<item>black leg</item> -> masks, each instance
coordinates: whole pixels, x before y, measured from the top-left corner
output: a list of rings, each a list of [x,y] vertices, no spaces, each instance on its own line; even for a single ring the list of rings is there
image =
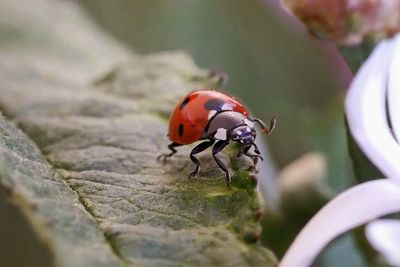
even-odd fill
[[[245,146],[244,145],[240,145],[239,151],[238,152],[236,156],[238,158],[242,156],[244,152]]]
[[[260,152],[256,144],[254,143],[251,145],[254,146],[254,151],[256,154],[260,155]]]
[[[194,148],[192,150],[190,154],[190,157],[193,163],[196,164],[196,167],[194,171],[190,173],[189,178],[194,178],[198,175],[200,168],[200,164],[199,160],[195,157],[195,155],[205,150],[214,144],[215,141],[213,140],[210,140],[203,142],[198,145]]]
[[[270,125],[268,128],[265,123],[261,120],[257,118],[250,119],[253,121],[259,124],[259,125],[263,131],[264,132],[267,134],[269,134],[275,128],[276,122],[276,117],[274,116],[271,120]]]
[[[171,152],[168,154],[163,154],[158,156],[157,159],[158,160],[162,160],[164,164],[166,160],[166,159],[172,156],[176,153],[177,153],[177,149],[176,151],[175,147],[183,146],[181,144],[175,143],[173,142],[169,144],[168,147]]]
[[[216,157],[216,154],[223,150],[229,143],[229,141],[218,141],[214,146],[212,151],[213,153],[213,157],[216,162],[221,169],[225,172],[226,178],[226,183],[228,187],[231,182],[231,176],[229,172],[227,167],[225,165],[220,159]]]
[[[256,154],[250,154],[249,151],[252,145],[246,146],[243,152],[244,152],[245,155],[253,159],[253,166],[250,167],[249,170],[254,170],[256,165],[257,165],[259,159],[263,160],[262,156],[260,156],[260,152],[255,144],[253,144],[254,148],[255,148],[254,151]]]

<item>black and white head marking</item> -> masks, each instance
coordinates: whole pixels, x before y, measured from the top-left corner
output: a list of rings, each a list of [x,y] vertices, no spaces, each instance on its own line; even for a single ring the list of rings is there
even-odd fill
[[[219,128],[214,135],[214,138],[218,140],[227,140],[228,138],[227,134],[227,130],[223,128]]]

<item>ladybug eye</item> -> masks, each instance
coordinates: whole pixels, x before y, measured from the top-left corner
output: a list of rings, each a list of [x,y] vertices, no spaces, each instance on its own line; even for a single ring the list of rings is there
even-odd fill
[[[234,139],[237,140],[241,139],[242,135],[242,131],[238,130],[239,131],[236,131],[234,135]]]
[[[241,136],[241,131],[236,131],[232,132],[232,134],[231,139],[234,140],[239,140]]]

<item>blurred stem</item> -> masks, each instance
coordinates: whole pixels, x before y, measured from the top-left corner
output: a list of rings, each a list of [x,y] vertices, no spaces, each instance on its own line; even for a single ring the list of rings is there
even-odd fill
[[[358,183],[362,183],[371,180],[384,177],[381,173],[371,162],[360,149],[358,145],[350,133],[347,120],[345,119],[346,133],[347,137],[348,147],[349,153],[352,160],[353,169],[355,177]],[[360,226],[353,231],[352,235],[354,242],[356,246],[360,252],[365,258],[371,267],[379,267],[377,266],[386,267],[381,263],[379,261],[379,255],[372,247],[369,243],[365,236],[364,230],[365,226]]]
[[[338,48],[342,55],[354,74],[355,74],[364,61],[366,60],[372,51],[376,44],[375,42],[371,41],[366,41],[362,43],[362,44],[354,46],[338,46]]]
[[[348,143],[348,147],[349,153],[352,159],[354,173],[358,182],[363,182],[384,177],[381,173],[371,162],[364,154],[360,149],[358,145],[353,138],[349,130],[348,124],[346,118],[345,119],[346,131]],[[358,70],[366,59],[367,59],[376,45],[376,41],[372,40],[365,40],[364,42],[358,45],[354,46],[338,46],[338,48],[345,60],[348,64],[354,74],[356,74]]]
[[[346,131],[348,143],[348,147],[349,153],[352,159],[353,169],[356,179],[358,183],[364,182],[375,179],[384,178],[383,174],[378,170],[364,154],[360,149],[358,145],[350,133],[347,121],[345,117]]]
[[[389,265],[386,265],[384,261],[380,256],[378,252],[371,246],[367,239],[365,235],[365,226],[362,226],[355,228],[353,232],[353,238],[355,242],[359,249],[363,254],[366,257],[367,261],[371,267],[389,267]]]

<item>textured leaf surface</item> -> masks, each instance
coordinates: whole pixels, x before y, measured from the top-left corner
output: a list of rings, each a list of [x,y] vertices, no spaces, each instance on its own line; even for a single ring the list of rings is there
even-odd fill
[[[187,176],[194,167],[187,156],[189,150],[184,148],[164,166],[156,161],[156,155],[166,151],[166,117],[177,99],[191,89],[216,86],[217,78],[200,69],[183,53],[164,53],[147,56],[133,56],[110,40],[86,21],[73,2],[63,1],[33,0],[35,7],[27,8],[24,4],[9,0],[1,0],[0,5],[0,33],[8,38],[0,40],[0,109],[7,118],[15,121],[17,127],[0,118],[0,182],[22,208],[33,205],[35,209],[27,209],[27,217],[36,223],[36,230],[54,253],[56,264],[60,266],[271,266],[276,263],[271,253],[256,242],[260,233],[257,217],[261,207],[254,185],[247,172],[235,172],[233,186],[226,188],[223,174],[205,152],[201,159],[203,168],[198,180],[188,180]],[[249,162],[237,160],[227,155],[220,155],[236,169],[245,168]]]
[[[55,173],[37,148],[23,133],[7,122],[0,116],[0,180],[2,187],[8,191],[13,201],[20,205],[35,226],[41,238],[53,248],[59,261],[63,262],[65,266],[120,266],[120,262],[105,241],[103,233],[99,228],[95,220],[88,215],[77,196],[59,175]]]

